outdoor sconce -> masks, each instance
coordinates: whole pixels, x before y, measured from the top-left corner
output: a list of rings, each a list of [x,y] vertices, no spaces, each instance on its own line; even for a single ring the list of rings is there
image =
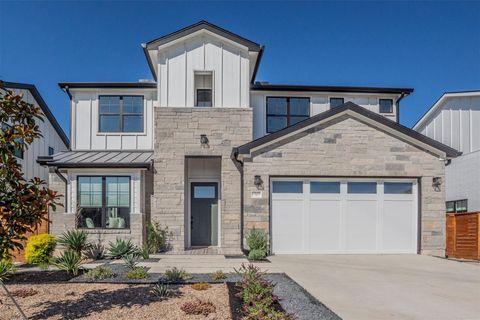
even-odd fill
[[[254,178],[254,185],[258,188],[260,188],[263,184],[263,182],[260,175],[255,175]]]
[[[209,141],[206,134],[201,134],[200,137],[200,141],[202,146],[208,146]]]
[[[432,181],[432,185],[435,191],[439,191],[441,190],[440,186],[442,185],[442,178],[440,177],[433,177]]]

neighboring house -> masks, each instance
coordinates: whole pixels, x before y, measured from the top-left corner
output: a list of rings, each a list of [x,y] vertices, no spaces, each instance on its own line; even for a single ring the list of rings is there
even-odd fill
[[[444,93],[415,125],[413,129],[427,136],[445,144],[462,152],[462,155],[452,161],[446,168],[446,212],[455,212],[480,211],[480,91],[453,92]]]
[[[444,254],[445,234],[444,193],[439,181],[444,178],[444,163],[457,155],[457,151],[398,124],[399,101],[414,90],[403,88],[276,85],[254,82],[264,49],[261,45],[204,21],[141,45],[156,82],[120,83],[60,83],[71,99],[71,150],[39,159],[43,164],[56,168],[58,172],[50,174],[50,183],[60,191],[65,191],[64,178],[67,182],[65,211],[52,215],[52,233],[59,234],[66,229],[81,228],[87,230],[93,238],[105,243],[119,237],[128,237],[139,243],[144,242],[147,222],[157,221],[171,230],[173,250],[182,252],[236,254],[246,247],[245,238],[252,229],[262,229],[268,234],[272,253],[409,253]]]
[[[25,151],[18,150],[16,153],[17,160],[21,164],[25,179],[28,180],[37,177],[48,183],[49,177],[49,169],[37,163],[37,158],[41,156],[50,156],[56,153],[64,151],[69,149],[69,139],[57,121],[49,108],[34,85],[30,84],[8,82],[4,82],[4,87],[12,91],[16,94],[22,94],[24,101],[40,107],[43,114],[43,121],[37,121],[42,137],[34,140]],[[48,232],[48,223],[43,223],[37,227],[35,233],[43,233]],[[23,261],[23,251],[15,251],[14,256],[17,261]]]

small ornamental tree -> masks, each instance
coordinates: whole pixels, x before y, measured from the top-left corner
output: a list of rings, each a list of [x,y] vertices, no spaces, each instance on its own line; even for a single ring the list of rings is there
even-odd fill
[[[47,220],[45,213],[51,208],[55,210],[59,198],[55,192],[45,187],[45,182],[36,177],[28,181],[24,179],[21,166],[18,162],[15,153],[25,151],[34,140],[42,136],[38,126],[36,120],[43,121],[43,115],[40,108],[24,101],[22,95],[17,95],[12,91],[4,88],[4,83],[0,81],[0,259],[9,259],[12,250],[23,249],[22,241],[26,239],[26,233],[33,231],[43,220]]]

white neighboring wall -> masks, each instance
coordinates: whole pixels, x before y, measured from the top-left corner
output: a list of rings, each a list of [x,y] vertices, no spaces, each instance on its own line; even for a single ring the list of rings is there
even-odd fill
[[[22,166],[25,179],[28,180],[37,177],[45,181],[48,181],[48,168],[40,165],[36,162],[39,155],[40,156],[48,156],[48,148],[52,147],[55,153],[62,151],[68,150],[68,147],[60,137],[60,136],[47,117],[44,115],[43,121],[36,121],[43,137],[34,140],[33,142],[24,153],[23,159],[17,159]],[[17,94],[23,94],[24,101],[31,103],[37,106],[41,104],[35,99],[30,90],[26,89],[10,88],[6,86]]]
[[[396,103],[398,96],[396,95],[382,94],[342,93],[336,92],[328,93],[316,93],[294,92],[280,92],[258,91],[250,91],[250,104],[253,109],[253,130],[254,140],[267,134],[266,129],[266,101],[267,97],[306,97],[310,98],[310,117],[329,110],[330,108],[330,98],[344,98],[344,102],[350,101],[371,111],[380,114],[393,121],[397,121],[397,112]],[[393,99],[393,113],[379,113],[379,99]]]
[[[446,201],[451,201],[468,199],[468,211],[476,211],[480,210],[480,91],[476,92],[450,93],[445,93],[416,124],[413,129],[423,134],[458,150],[464,153],[460,157],[453,159],[450,165],[446,166],[446,181],[445,185],[446,195]]]
[[[154,102],[156,102],[156,91],[154,87],[153,89],[71,89],[72,98],[71,103],[71,150],[153,150],[153,120],[154,122],[153,110]],[[121,132],[109,133],[105,133],[99,132],[99,95],[140,95],[144,96],[144,132],[136,133]]]

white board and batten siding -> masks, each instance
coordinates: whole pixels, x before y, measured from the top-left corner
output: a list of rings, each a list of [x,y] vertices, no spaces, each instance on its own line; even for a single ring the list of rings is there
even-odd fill
[[[344,98],[344,102],[350,101],[371,111],[380,114],[393,121],[397,121],[397,111],[395,103],[398,97],[397,95],[375,95],[363,94],[327,93],[284,92],[254,91],[250,93],[250,104],[253,110],[253,130],[254,140],[267,134],[266,123],[266,101],[267,97],[305,97],[310,98],[310,117],[329,110],[330,108],[330,98]],[[393,99],[393,113],[379,113],[379,99]]]
[[[427,136],[454,148],[464,153],[474,152],[480,150],[480,91],[474,95],[466,96],[457,96],[446,97],[439,107],[436,108],[435,112],[430,115],[422,125],[414,128],[416,130]]]
[[[49,147],[53,148],[55,153],[67,150],[67,147],[47,117],[43,117],[43,121],[37,121],[41,133],[43,137],[34,140],[33,142],[24,153],[23,159],[17,159],[22,166],[24,177],[28,180],[37,177],[45,181],[48,181],[48,168],[39,165],[36,161],[39,156],[48,156],[48,149]],[[39,104],[28,89],[11,89],[17,94],[23,94],[24,101],[39,106]]]
[[[153,150],[153,123],[154,119],[153,110],[154,103],[156,100],[156,89],[124,89],[122,90],[80,90],[72,91],[72,97],[71,106],[72,110],[71,127],[72,132],[71,137],[71,150]],[[99,132],[99,95],[142,95],[144,98],[144,132],[136,133],[105,133]]]
[[[206,35],[202,36],[189,39],[184,42],[175,44],[169,47],[161,49],[158,53],[158,89],[159,103],[161,107],[194,107],[195,102],[194,75],[196,71],[210,71],[213,75],[213,107],[249,107],[249,58],[248,49],[235,46],[228,42]]]

